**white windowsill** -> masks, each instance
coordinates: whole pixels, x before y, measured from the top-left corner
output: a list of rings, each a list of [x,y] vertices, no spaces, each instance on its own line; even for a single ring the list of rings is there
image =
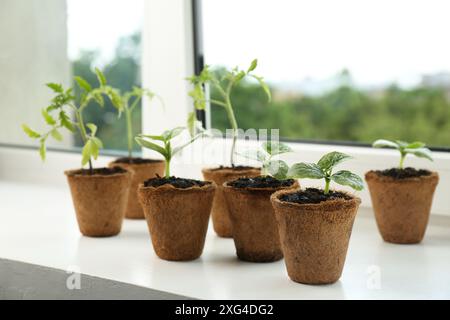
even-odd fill
[[[0,258],[30,263],[66,271],[70,267],[79,266],[82,274],[118,281],[164,292],[195,298],[226,299],[413,299],[450,298],[450,263],[447,252],[450,245],[450,218],[436,215],[431,218],[424,243],[417,245],[396,245],[383,243],[377,231],[370,209],[360,209],[354,227],[343,275],[340,281],[332,285],[322,286],[308,286],[294,283],[288,279],[283,261],[262,264],[241,262],[236,258],[233,240],[218,238],[210,228],[206,241],[204,253],[200,259],[190,262],[169,262],[158,259],[153,251],[145,221],[125,221],[122,233],[118,237],[99,239],[82,237],[78,230],[68,188],[3,181],[0,185],[2,200],[0,214]],[[373,266],[380,267],[381,290],[370,289],[367,285]]]

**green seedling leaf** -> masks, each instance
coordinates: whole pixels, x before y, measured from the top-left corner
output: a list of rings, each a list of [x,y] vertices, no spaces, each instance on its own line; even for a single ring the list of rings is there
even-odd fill
[[[408,142],[403,141],[399,140],[395,140],[395,143],[401,148],[406,148],[408,146]]]
[[[41,114],[42,112],[42,116],[43,116],[45,121],[48,125],[52,126],[56,125],[56,120],[45,110],[47,109],[42,109]]]
[[[93,143],[97,146],[98,149],[103,149],[103,144],[101,140],[99,138],[95,137],[91,137],[90,139],[92,142]]]
[[[416,149],[423,148],[427,145],[426,144],[422,142],[417,141],[415,142],[409,143],[406,147],[406,149]]]
[[[92,156],[93,154],[93,142],[89,139],[84,146],[82,150],[82,164],[83,166],[87,164]]]
[[[40,138],[41,136],[40,134],[33,130],[28,126],[26,124],[22,124],[22,128],[23,130],[30,138],[35,139]]]
[[[193,137],[186,143],[173,149],[172,156],[175,155],[183,149],[185,148],[194,142],[201,137],[204,137],[206,134],[203,132],[202,132]]]
[[[432,153],[428,148],[418,148],[416,149],[404,149],[405,152],[408,153],[412,154],[420,158],[425,158],[433,162]]]
[[[99,82],[101,86],[105,86],[107,85],[107,81],[106,78],[102,72],[103,71],[101,71],[97,68],[95,68],[95,72],[97,76]]]
[[[59,114],[60,124],[68,130],[72,132],[72,133],[75,132],[75,128],[72,122],[67,114],[63,111],[62,110]]]
[[[354,189],[359,191],[363,190],[364,186],[363,180],[357,175],[350,172],[350,171],[343,170],[337,172],[331,176],[331,180],[341,185],[349,186]]]
[[[261,87],[264,91],[266,95],[269,102],[273,99],[272,98],[271,92],[269,87],[265,82],[263,78],[263,77],[258,76],[254,75],[249,75],[252,77],[257,80]]]
[[[380,140],[376,140],[372,145],[372,147],[377,148],[391,148],[398,149],[399,147],[400,146],[396,143],[388,140],[382,139],[378,139]]]
[[[242,152],[237,152],[237,154],[243,157],[248,159],[257,161],[261,162],[265,162],[266,161],[268,156],[267,155],[265,152],[258,150],[246,150]]]
[[[197,120],[196,116],[195,111],[194,112],[190,112],[188,116],[187,125],[188,130],[191,137],[192,137],[195,135],[196,131],[196,124]]]
[[[352,157],[346,154],[334,151],[325,155],[319,160],[318,165],[324,172],[326,172],[330,170],[336,166],[340,163],[351,158]]]
[[[276,141],[269,141],[264,143],[263,143],[262,147],[269,155],[273,156],[286,153],[293,152],[293,150],[287,145],[283,143]]]
[[[249,73],[254,70],[256,69],[258,61],[256,60],[258,59],[254,59],[251,63],[250,67],[248,68],[247,73]]]
[[[265,163],[263,168],[265,172],[269,173],[270,175],[279,180],[283,180],[287,178],[289,167],[286,162],[285,162],[281,160],[272,160]]]
[[[287,176],[293,178],[300,179],[304,178],[315,179],[321,179],[326,177],[326,176],[322,170],[317,164],[311,163],[297,163],[292,166],[289,170]]]
[[[100,93],[96,93],[92,95],[94,96],[93,97],[96,102],[102,107],[104,107],[104,99],[102,94]],[[114,102],[113,105],[115,106]]]
[[[163,136],[165,140],[170,140],[180,135],[186,128],[184,127],[176,127],[176,128],[163,132],[162,136]]]
[[[79,86],[79,87],[83,89],[87,92],[91,92],[92,90],[92,86],[84,79],[81,77],[78,76],[74,77],[75,80]]]
[[[98,129],[96,125],[92,123],[89,123],[85,125],[90,129],[91,133],[91,136],[95,136],[97,132],[97,128]]]
[[[63,139],[63,138],[60,132],[55,128],[50,132],[50,133],[53,138],[58,141],[62,141]]]
[[[46,86],[53,90],[56,93],[64,93],[64,90],[61,84],[53,83],[47,83]]]
[[[151,142],[144,139],[143,136],[139,136],[135,138],[136,142],[141,146],[157,152],[166,158],[167,158],[168,154],[164,148],[156,144]]]

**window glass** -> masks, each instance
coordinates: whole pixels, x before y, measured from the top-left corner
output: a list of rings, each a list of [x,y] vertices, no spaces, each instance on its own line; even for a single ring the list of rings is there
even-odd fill
[[[280,136],[295,139],[360,142],[367,143],[379,138],[426,141],[431,146],[450,147],[450,43],[447,39],[450,22],[447,15],[450,9],[450,2],[438,0],[369,0],[365,1],[353,0],[278,0],[202,1],[203,40],[206,64],[230,67],[237,65],[246,67],[254,57],[259,59],[259,65],[256,71],[270,83],[274,101],[267,103],[263,92],[252,82],[244,83],[235,91],[233,99],[240,128],[280,128]],[[212,106],[212,126],[221,129],[228,128],[227,116],[221,107]]]
[[[93,84],[98,80],[91,71],[95,66],[103,70],[110,84],[123,90],[129,89],[134,85],[140,85],[140,45],[143,16],[143,0],[4,0],[0,0],[0,78],[0,123],[4,129],[0,133],[0,143],[33,145],[33,143],[22,131],[20,127],[24,122],[37,131],[46,129],[40,110],[48,105],[53,93],[44,85],[49,82],[60,83],[67,87],[73,85],[73,75],[81,76]],[[85,121],[98,124],[98,135],[104,143],[106,149],[122,150],[126,149],[125,118],[117,119],[117,114],[111,104],[107,102],[104,111],[96,104],[89,105],[85,113]],[[49,145],[67,148],[73,148],[82,145],[79,137],[65,133],[64,141],[60,143],[49,139]],[[137,109],[134,115],[134,130],[138,131],[141,127],[141,111]]]

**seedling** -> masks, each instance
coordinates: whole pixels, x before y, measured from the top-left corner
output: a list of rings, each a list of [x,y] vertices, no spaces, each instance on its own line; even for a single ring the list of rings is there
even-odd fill
[[[315,179],[324,179],[325,183],[324,194],[329,194],[330,182],[333,181],[341,185],[349,186],[354,189],[359,191],[364,188],[362,179],[358,175],[346,170],[339,171],[333,174],[332,171],[338,164],[351,158],[350,156],[339,152],[332,152],[325,155],[319,160],[317,164],[313,163],[298,163],[293,165],[289,170],[287,176],[291,178],[295,178],[300,179],[304,178]]]
[[[47,140],[50,136],[57,141],[62,141],[63,138],[59,129],[65,129],[73,133],[78,130],[84,145],[82,151],[82,167],[89,163],[89,169],[92,174],[92,158],[97,159],[99,154],[99,150],[103,148],[103,142],[96,136],[97,130],[97,126],[92,123],[85,123],[83,119],[83,112],[93,100],[101,106],[104,107],[104,95],[108,96],[115,107],[121,110],[120,97],[114,89],[107,85],[106,78],[100,70],[96,69],[95,72],[98,78],[99,86],[94,88],[84,79],[80,77],[74,77],[81,90],[81,94],[78,104],[76,98],[73,94],[73,88],[65,89],[60,84],[52,83],[46,84],[55,94],[51,101],[51,105],[41,111],[42,115],[46,123],[51,128],[46,132],[40,134],[25,124],[22,125],[23,130],[29,137],[40,141],[40,155],[43,161],[46,159],[46,146]],[[70,111],[74,112],[75,122],[70,117]]]
[[[433,161],[432,155],[431,151],[427,148],[425,143],[419,141],[410,143],[398,140],[392,141],[387,140],[383,139],[380,139],[375,141],[372,145],[375,148],[394,148],[400,152],[400,156],[399,169],[403,169],[405,157],[409,154],[415,155],[420,158],[425,158],[431,161]]]
[[[178,127],[171,130],[167,130],[160,135],[145,135],[139,134],[135,139],[137,143],[141,146],[152,150],[157,152],[163,156],[165,160],[165,178],[170,178],[170,166],[172,158],[179,152],[186,147],[192,143],[197,139],[204,135],[204,133],[198,134],[193,137],[186,143],[174,148],[172,147],[171,140],[180,135],[186,128],[184,127]],[[161,146],[154,142],[159,142],[163,144]]]
[[[238,154],[249,159],[257,161],[261,163],[261,171],[262,175],[270,175],[275,178],[279,180],[283,180],[287,179],[287,175],[289,167],[285,161],[279,159],[275,160],[273,158],[280,155],[285,153],[292,152],[292,149],[288,146],[280,142],[273,141],[269,141],[262,144],[260,149],[256,150],[249,150]]]
[[[122,109],[125,116],[127,132],[127,138],[128,156],[130,159],[134,156],[132,155],[134,141],[133,139],[132,114],[141,101],[145,95],[150,101],[157,97],[162,102],[161,98],[154,93],[147,89],[137,87],[133,87],[133,89],[121,95],[119,91],[117,90],[118,95],[121,97],[119,102],[121,106],[119,110],[119,116],[121,115]]]
[[[195,86],[189,94],[194,99],[194,106],[196,110],[204,110],[208,101],[211,103],[225,108],[232,131],[232,144],[230,160],[231,166],[235,167],[235,152],[238,129],[238,124],[235,115],[231,99],[231,95],[234,87],[245,78],[249,77],[257,80],[260,85],[265,92],[269,102],[271,99],[271,95],[269,87],[264,81],[263,77],[251,73],[257,68],[257,61],[255,58],[247,70],[241,70],[237,67],[226,71],[224,75],[220,77],[214,72],[210,71],[209,65],[205,67],[199,76],[193,76],[187,79]],[[210,85],[217,89],[221,97],[220,99],[207,99],[205,96],[204,87],[206,84]],[[195,122],[195,113],[190,115],[188,125],[191,132],[195,131],[192,129]]]

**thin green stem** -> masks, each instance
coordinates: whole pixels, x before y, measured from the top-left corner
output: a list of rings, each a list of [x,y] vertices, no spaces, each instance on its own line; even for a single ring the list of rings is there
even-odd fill
[[[399,169],[403,169],[405,157],[406,157],[406,153],[402,152],[401,151],[401,156],[399,165]]]
[[[84,124],[82,112],[82,108],[75,110],[75,115],[77,120],[80,133],[80,135],[84,144],[86,144],[86,143],[88,140],[86,129]],[[92,159],[89,159],[89,170],[92,175],[93,172]]]
[[[127,130],[127,134],[128,152],[128,156],[131,160],[132,157],[133,141],[133,131],[132,126],[131,111],[129,108],[125,108],[125,114]]]
[[[331,179],[328,177],[326,178],[325,179],[325,183],[324,194],[328,194],[329,192]]]
[[[225,108],[230,124],[232,128],[232,143],[230,161],[232,167],[234,167],[235,163],[235,152],[237,137],[238,126],[231,102],[230,98],[228,96],[227,98],[226,105],[227,105]]]
[[[166,179],[170,178],[170,164],[171,160],[170,158],[166,158],[165,169],[165,177]]]

